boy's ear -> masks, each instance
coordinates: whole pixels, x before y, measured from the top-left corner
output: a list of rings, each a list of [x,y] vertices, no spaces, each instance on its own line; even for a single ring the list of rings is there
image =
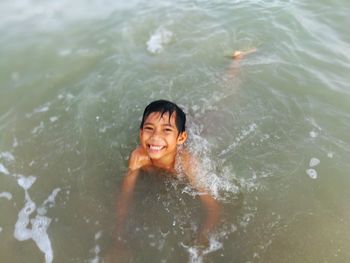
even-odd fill
[[[187,137],[187,132],[185,131],[181,133],[178,135],[177,142],[177,144],[180,145],[182,144],[186,141]]]
[[[143,130],[144,129],[140,128],[139,133],[139,138],[141,139],[142,134]]]

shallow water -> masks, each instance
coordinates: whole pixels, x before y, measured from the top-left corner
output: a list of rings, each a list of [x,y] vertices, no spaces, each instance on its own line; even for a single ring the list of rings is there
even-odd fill
[[[298,1],[148,1],[137,0],[120,3],[113,1],[62,1],[3,0],[0,8],[0,262],[101,262],[113,248],[113,230],[115,225],[114,204],[119,185],[127,168],[128,154],[137,145],[138,127],[143,108],[152,100],[162,98],[173,100],[183,107],[188,114],[190,137],[188,145],[202,159],[202,178],[222,205],[222,220],[203,253],[191,242],[203,216],[200,204],[192,190],[175,181],[144,179],[137,190],[131,209],[128,226],[130,237],[128,252],[132,262],[148,262],[150,258],[158,262],[348,262],[350,258],[350,180],[349,176],[350,144],[350,76],[350,37],[349,22],[350,4],[346,1],[320,1],[313,3]],[[229,78],[228,70],[231,60],[227,57],[233,50],[257,47],[257,52],[244,58],[234,79]]]

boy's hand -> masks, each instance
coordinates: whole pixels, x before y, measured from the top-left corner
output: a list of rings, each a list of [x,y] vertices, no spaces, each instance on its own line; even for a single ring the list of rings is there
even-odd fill
[[[145,150],[141,147],[138,147],[132,152],[129,158],[129,164],[128,166],[131,171],[137,170],[144,166],[149,165],[151,165],[151,161]]]

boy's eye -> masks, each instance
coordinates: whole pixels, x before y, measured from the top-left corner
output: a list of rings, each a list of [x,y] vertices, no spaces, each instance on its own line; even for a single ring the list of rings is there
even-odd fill
[[[153,128],[149,126],[145,126],[147,127],[144,127],[144,129],[149,131],[153,130]]]
[[[171,132],[174,131],[170,128],[165,128],[165,131],[167,132]]]

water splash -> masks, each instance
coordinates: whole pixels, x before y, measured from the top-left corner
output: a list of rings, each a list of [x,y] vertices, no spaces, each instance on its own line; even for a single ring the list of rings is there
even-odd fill
[[[212,235],[209,238],[209,243],[207,247],[196,246],[186,246],[186,245],[182,243],[181,245],[185,248],[189,255],[189,263],[200,263],[205,262],[204,257],[210,254],[223,248],[223,244],[219,239],[221,238],[222,232],[220,236],[220,234]],[[228,233],[224,233],[225,236]]]
[[[150,39],[146,43],[148,51],[153,54],[157,54],[163,52],[164,48],[164,45],[169,44],[173,37],[173,33],[162,27],[160,27],[151,35]]]
[[[92,252],[95,254],[94,258],[89,260],[88,262],[91,263],[96,263],[100,262],[100,258],[99,255],[101,251],[100,245],[96,244],[94,248],[93,247]],[[95,235],[94,240],[95,238],[95,242],[96,242],[100,239],[102,235],[102,231],[98,231]]]
[[[202,186],[211,194],[217,199],[224,201],[230,196],[239,194],[240,190],[238,186],[234,181],[234,174],[232,170],[228,167],[224,167],[219,170],[217,166],[219,162],[218,158],[213,157],[211,151],[212,147],[210,143],[201,135],[201,131],[203,127],[194,123],[190,123],[188,131],[189,134],[188,147],[192,155],[196,157],[199,163],[198,178],[199,179],[198,183]],[[190,190],[193,194],[201,194],[201,193]]]
[[[236,148],[240,143],[240,142],[246,138],[252,133],[256,130],[257,126],[257,124],[253,123],[251,124],[250,124],[248,128],[242,130],[239,135],[235,138],[234,142],[231,144],[219,154],[220,157],[228,153]]]

